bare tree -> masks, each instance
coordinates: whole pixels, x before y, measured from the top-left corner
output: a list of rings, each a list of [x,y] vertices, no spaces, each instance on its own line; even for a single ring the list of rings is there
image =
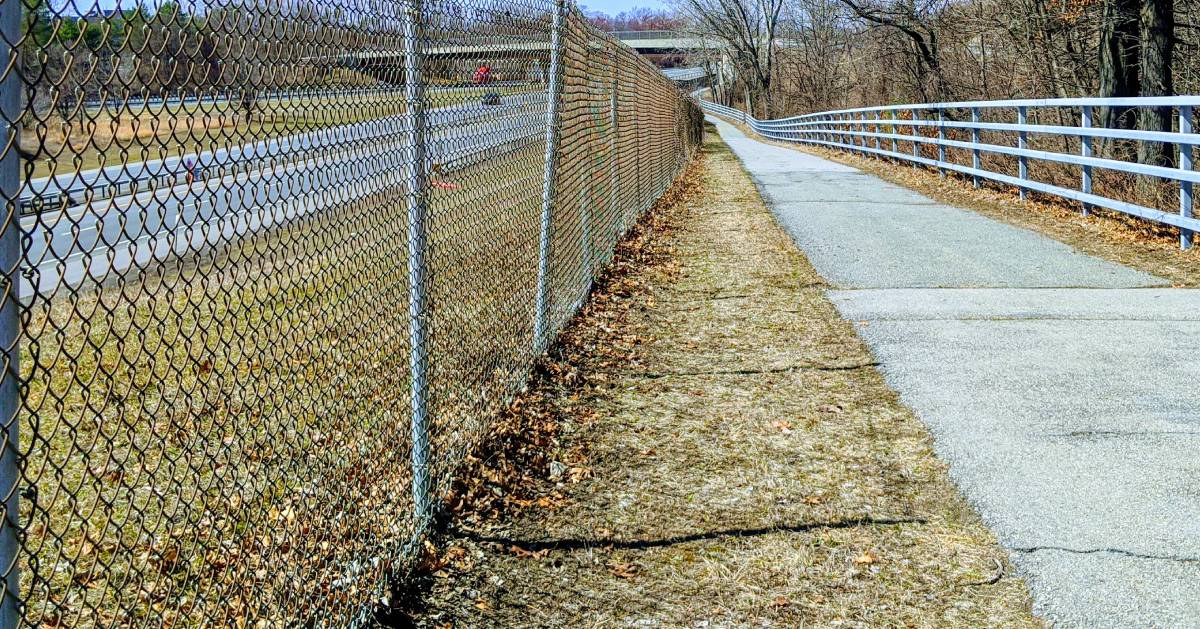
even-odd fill
[[[832,109],[844,105],[852,83],[847,61],[851,50],[851,33],[846,29],[844,10],[838,0],[794,0],[785,11],[779,33],[787,45],[777,50],[777,75],[774,81],[779,94],[774,99],[778,108],[786,112]]]
[[[1141,77],[1140,96],[1171,96],[1174,92],[1172,68],[1175,39],[1174,32],[1174,0],[1142,0],[1140,14],[1140,36],[1139,65]],[[1145,108],[1141,110],[1139,125],[1144,131],[1170,131],[1172,127],[1172,107],[1159,108]],[[1156,142],[1142,142],[1139,146],[1138,158],[1140,163],[1160,165],[1172,165],[1171,146]]]
[[[872,26],[893,29],[901,33],[910,41],[918,73],[918,87],[924,100],[945,100],[949,90],[941,64],[937,23],[938,18],[947,5],[949,0],[839,0],[860,19]]]
[[[708,37],[722,44],[752,95],[763,104],[762,112],[769,118],[775,113],[772,103],[772,85],[775,69],[775,41],[785,0],[673,0],[676,8],[698,35]]]
[[[1100,38],[1099,61],[1099,96],[1105,98],[1130,97],[1138,95],[1139,73],[1137,58],[1138,31],[1137,0],[1104,0]],[[1106,108],[1100,113],[1104,126],[1132,128],[1134,121],[1127,113],[1128,108]]]

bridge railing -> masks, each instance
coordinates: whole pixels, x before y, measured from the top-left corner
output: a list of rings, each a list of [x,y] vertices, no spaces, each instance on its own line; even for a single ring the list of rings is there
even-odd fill
[[[607,32],[610,36],[622,41],[653,40],[693,39],[695,35],[673,30],[647,30],[645,31],[613,31]]]
[[[0,2],[0,441],[0,627],[362,627],[423,552],[434,517],[499,488],[479,462],[493,429],[616,253],[619,241],[674,182],[701,141],[702,113],[697,104],[636,51],[594,28],[570,0],[491,0],[310,3],[301,13],[283,3],[210,0],[203,3],[168,3],[80,18],[71,3]],[[129,96],[177,91],[212,97],[159,100]],[[146,44],[144,32],[159,34],[166,47]],[[81,47],[83,28],[103,35]],[[120,107],[91,107],[79,94]]]
[[[1200,134],[1195,133],[1195,112],[1200,106],[1200,96],[1108,99],[1096,98],[1006,100],[894,105],[822,112],[775,120],[759,120],[739,110],[708,101],[701,103],[706,111],[743,123],[760,135],[771,140],[831,148],[922,165],[971,177],[976,188],[985,180],[1018,187],[1023,200],[1031,191],[1080,202],[1083,213],[1096,206],[1179,229],[1181,248],[1190,248],[1200,222],[1194,215],[1194,188],[1200,177],[1194,166],[1194,147],[1200,143]],[[1171,121],[1169,132],[1103,127],[1102,119],[1130,121],[1149,110]],[[1137,157],[1143,152],[1157,156],[1159,163],[1145,163]]]

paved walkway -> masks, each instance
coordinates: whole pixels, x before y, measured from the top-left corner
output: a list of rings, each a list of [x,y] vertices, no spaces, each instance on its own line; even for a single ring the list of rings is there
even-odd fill
[[[860,322],[860,331],[882,364],[889,382],[935,434],[937,453],[950,463],[954,480],[1011,554],[1033,589],[1036,612],[1058,627],[1200,627],[1200,322],[1200,291],[1169,289],[1161,279],[1083,254],[1043,236],[945,205],[845,166],[750,139],[730,124],[713,121],[757,183],[782,224],[834,289],[828,293],[845,318]]]

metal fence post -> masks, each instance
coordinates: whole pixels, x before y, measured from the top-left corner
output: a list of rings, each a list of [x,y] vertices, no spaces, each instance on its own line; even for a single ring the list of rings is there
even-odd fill
[[[549,304],[549,284],[551,245],[552,208],[555,196],[555,175],[559,130],[560,105],[562,89],[563,57],[562,35],[567,7],[566,0],[556,0],[550,40],[550,70],[546,124],[546,140],[540,235],[539,240],[539,255],[533,340],[534,355],[539,355],[545,350],[547,339]]]
[[[1180,181],[1180,215],[1185,218],[1192,218],[1194,201],[1193,194],[1193,183],[1189,181]],[[1194,170],[1193,153],[1193,145],[1183,142],[1179,142],[1179,166],[1181,170],[1190,171]],[[1193,134],[1193,107],[1184,105],[1179,108],[1179,133],[1184,134]],[[1189,250],[1193,245],[1193,230],[1180,229],[1180,245],[1182,250]]]
[[[634,222],[641,216],[644,185],[643,180],[643,168],[641,168],[644,138],[642,136],[642,126],[641,121],[642,115],[640,99],[635,99],[633,105],[634,130],[633,134],[635,155],[634,160],[637,165],[636,172],[636,202],[632,205],[631,212],[633,212],[630,223]],[[642,94],[642,78],[640,73],[635,72],[634,76],[635,84],[632,93],[637,94]],[[744,112],[740,112],[743,117],[744,123]]]
[[[580,305],[582,305],[582,300],[590,291],[593,279],[595,263],[594,258],[594,248],[592,240],[591,228],[592,216],[590,187],[580,186],[580,202],[581,254],[581,263],[584,282],[580,297]]]
[[[620,75],[619,69],[620,59],[617,45],[612,45],[612,55],[613,71],[611,84],[610,107],[610,135],[609,176],[610,180],[609,189],[609,215],[618,231],[614,238],[614,244],[625,231],[623,216],[619,219],[617,217],[619,197],[619,172],[618,167],[619,133],[618,98]]]
[[[21,84],[13,58],[17,53],[16,45],[20,38],[21,2],[2,2],[0,6],[0,52],[3,56],[0,70],[6,73],[0,86],[0,114],[5,128],[3,147],[4,152],[0,160],[0,189],[7,211],[0,229],[0,290],[0,351],[4,352],[3,370],[0,375],[0,429],[0,494],[4,501],[4,513],[0,523],[0,569],[3,573],[3,594],[0,598],[0,627],[16,627],[20,620],[19,555],[20,551],[18,502],[21,475],[19,457],[19,417],[20,402],[19,379],[20,331],[18,294],[20,263],[22,256],[19,224],[20,162],[16,148],[18,144],[18,120],[21,110]]]
[[[971,112],[973,125],[972,132],[972,141],[973,145],[972,156],[972,164],[974,169],[978,170],[982,170],[981,152],[979,146],[981,139],[980,130],[978,126],[981,120],[980,112],[978,107],[973,107]],[[976,174],[972,176],[974,189],[979,189],[981,185],[980,176]]]
[[[1028,179],[1028,160],[1026,156],[1022,155],[1018,157],[1019,173],[1019,178],[1024,181]],[[1028,141],[1027,132],[1021,128],[1018,133],[1018,148],[1023,149],[1028,149]],[[1018,107],[1018,124],[1022,126],[1027,125],[1027,108],[1023,106]],[[1022,185],[1019,189],[1020,198],[1022,201],[1027,200],[1028,194],[1027,188]]]
[[[946,163],[946,148],[944,142],[946,138],[944,123],[944,110],[939,108],[937,113],[938,119],[938,138],[939,142],[937,152],[939,164],[939,174],[944,179],[947,175],[947,171],[940,165]]]
[[[1081,191],[1086,194],[1091,194],[1093,189],[1092,167],[1085,164],[1082,168]],[[1081,155],[1086,158],[1093,157],[1093,137],[1086,135],[1081,135]],[[1084,129],[1090,129],[1093,125],[1093,110],[1092,106],[1086,105],[1082,107],[1081,126]],[[1090,205],[1086,202],[1082,204],[1082,214],[1085,216],[1089,215]]]
[[[428,243],[426,219],[428,196],[428,180],[426,148],[426,107],[422,73],[423,53],[422,0],[406,0],[403,13],[405,60],[405,127],[408,150],[406,181],[410,344],[409,361],[414,513],[418,531],[432,515],[431,482],[429,466],[428,383],[427,373],[428,361],[428,313],[426,248]]]

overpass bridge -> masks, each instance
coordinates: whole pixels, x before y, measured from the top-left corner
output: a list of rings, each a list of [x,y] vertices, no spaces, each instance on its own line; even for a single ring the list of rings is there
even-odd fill
[[[677,31],[660,30],[656,31],[612,31],[610,35],[644,55],[659,54],[670,54],[683,51],[704,50],[716,50],[723,47],[720,42],[703,38],[694,34]]]
[[[443,65],[459,62],[472,62],[504,60],[530,63],[529,75],[540,77],[550,60],[550,42],[542,38],[515,38],[509,34],[461,39],[433,39],[424,53],[427,60]],[[718,50],[722,44],[690,34],[673,31],[630,31],[608,33],[614,38],[645,56],[653,58],[662,65],[667,61],[679,62],[681,53],[699,50]],[[308,57],[305,61],[328,68],[342,68],[361,72],[383,82],[398,83],[403,75],[404,61],[404,50],[377,49],[332,56]],[[708,75],[702,68],[687,68],[684,75],[668,77],[680,82],[697,81]]]

